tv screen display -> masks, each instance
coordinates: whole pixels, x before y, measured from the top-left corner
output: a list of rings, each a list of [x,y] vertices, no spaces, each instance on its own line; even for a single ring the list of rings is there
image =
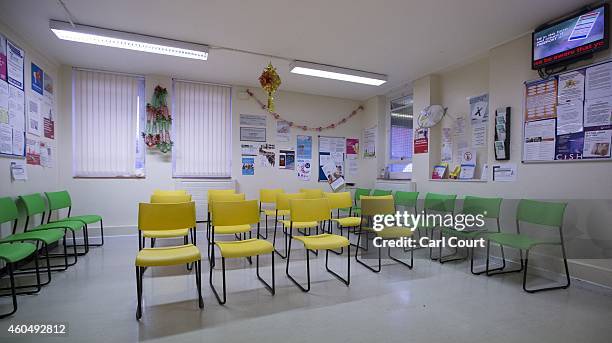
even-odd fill
[[[539,69],[563,62],[567,62],[580,56],[602,50],[608,48],[608,13],[609,9],[608,4],[604,4],[599,7],[589,10],[583,11],[567,19],[542,28],[535,31],[532,36],[532,69]]]

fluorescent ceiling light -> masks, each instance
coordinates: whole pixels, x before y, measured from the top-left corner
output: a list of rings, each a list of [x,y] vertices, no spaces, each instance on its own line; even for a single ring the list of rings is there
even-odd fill
[[[98,45],[152,53],[202,60],[207,60],[208,54],[208,46],[205,45],[162,38],[113,30],[77,24],[73,27],[70,23],[54,20],[50,20],[49,26],[52,32],[60,39],[65,40]]]
[[[298,74],[319,77],[364,84],[379,86],[387,82],[387,76],[385,75],[338,67],[313,63],[301,61],[294,61],[291,65],[291,72]]]

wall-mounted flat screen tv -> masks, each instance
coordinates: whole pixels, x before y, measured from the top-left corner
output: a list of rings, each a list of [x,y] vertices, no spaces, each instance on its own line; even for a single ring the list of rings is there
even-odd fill
[[[532,33],[532,69],[540,69],[556,65],[568,63],[585,56],[608,48],[609,42],[609,5],[606,3],[600,6],[590,9],[582,11],[570,17],[545,26],[537,29]]]

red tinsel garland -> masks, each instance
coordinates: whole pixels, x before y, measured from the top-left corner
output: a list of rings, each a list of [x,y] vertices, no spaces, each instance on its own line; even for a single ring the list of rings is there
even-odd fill
[[[287,121],[290,127],[295,127],[300,129],[304,131],[313,131],[320,132],[324,130],[334,129],[340,125],[346,123],[348,120],[356,115],[358,111],[364,110],[364,106],[360,105],[347,116],[346,116],[335,123],[333,123],[325,127],[309,127],[305,125],[297,125],[293,122],[285,119],[281,117],[278,113],[274,112],[267,112],[271,115],[276,119],[279,120]],[[267,106],[262,101],[258,99],[250,89],[246,89],[247,94],[251,97],[256,100],[263,110],[267,110]]]

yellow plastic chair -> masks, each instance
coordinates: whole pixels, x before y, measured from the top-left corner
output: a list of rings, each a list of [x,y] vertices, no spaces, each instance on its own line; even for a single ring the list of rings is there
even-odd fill
[[[185,190],[164,190],[156,189],[153,191],[153,195],[189,195],[189,193]]]
[[[328,199],[332,213],[332,217],[331,221],[335,222],[340,233],[340,235],[344,235],[344,229],[347,228],[347,237],[350,241],[350,228],[356,229],[361,226],[361,217],[355,216],[340,217],[340,213],[341,209],[350,208],[352,205],[352,198],[350,192],[343,192],[335,193],[325,192],[324,195]],[[335,209],[337,212],[337,217],[333,219],[333,212]],[[328,231],[331,233],[331,223]],[[343,250],[339,253],[341,254]]]
[[[326,250],[326,258],[325,265],[328,272],[333,275],[346,285],[350,285],[350,243],[348,239],[342,236],[333,234],[326,233],[309,236],[293,236],[292,225],[293,222],[310,222],[314,221],[319,222],[331,219],[331,210],[327,199],[295,199],[290,201],[291,221],[289,232],[289,246],[287,251],[286,268],[286,274],[293,283],[304,292],[308,292],[311,286],[310,277],[310,251]],[[299,241],[303,244],[306,251],[307,275],[307,287],[304,287],[290,275],[289,270],[291,251],[291,243],[294,239]],[[329,268],[329,250],[334,249],[339,249],[347,247],[347,279],[343,278]]]
[[[146,238],[150,238],[150,246],[154,248],[157,238],[177,238],[184,237],[184,244],[188,244],[188,236],[191,236],[192,244],[197,245],[196,242],[195,226],[194,229],[159,230],[146,231],[142,231],[142,241],[138,248],[142,249],[145,245]],[[157,192],[150,196],[150,203],[178,203],[191,202],[192,199],[191,195],[185,194],[174,194]]]
[[[368,233],[372,233],[384,240],[389,240],[407,237],[411,237],[414,232],[409,228],[393,226],[391,227],[386,227],[379,231],[377,231],[372,228],[360,227],[358,233],[358,238],[356,247],[355,260],[373,272],[377,273],[381,271],[382,263],[381,253],[382,247],[378,247],[378,266],[375,268],[367,264],[358,258],[360,248],[367,252]],[[386,196],[361,196],[361,212],[362,218],[371,218],[376,215],[396,214],[394,200],[392,195]],[[412,270],[413,264],[414,247],[409,249],[411,255],[409,264],[399,259],[392,256],[390,247],[388,247],[388,257]],[[362,234],[366,234],[366,248],[361,247],[360,244]]]
[[[271,294],[275,295],[274,256],[274,248],[271,243],[262,239],[255,238],[246,240],[223,242],[214,242],[220,252],[222,260],[222,269],[223,291],[222,300],[215,288],[213,282],[213,268],[210,268],[209,281],[214,294],[220,304],[225,304],[227,299],[226,292],[226,266],[225,262],[226,258],[240,258],[256,256],[256,273],[257,277]],[[213,227],[231,227],[257,224],[257,233],[259,234],[260,225],[258,203],[255,199],[248,201],[228,201],[214,202],[212,212]],[[270,253],[272,257],[272,266],[271,264],[272,280],[271,285],[261,278],[259,270],[259,255]]]
[[[212,209],[215,203],[220,202],[226,202],[245,201],[245,193],[225,193],[218,193],[210,196],[208,205],[211,220],[211,225],[207,235],[208,241],[208,255],[210,259],[211,266],[215,266],[214,257],[214,249],[212,249],[215,241],[215,235],[235,235],[237,239],[246,239],[246,233],[248,232],[251,239],[251,229],[250,225],[242,225],[216,226],[212,225],[212,221],[214,221],[214,215],[212,215]]]
[[[260,235],[259,237],[266,239],[268,238],[268,216],[276,216],[276,196],[281,193],[284,193],[284,190],[279,188],[280,189],[260,189],[260,198],[259,211],[264,213],[265,217],[265,235]],[[274,205],[274,208],[263,208],[263,212],[261,207],[265,205]]]
[[[302,188],[298,191],[301,193],[305,193],[305,198],[308,199],[317,199],[322,198],[324,197],[323,190],[318,188]]]
[[[195,263],[195,275],[198,292],[198,302],[199,308],[203,308],[204,304],[201,289],[201,254],[199,249],[193,244],[186,244],[181,246],[176,246],[152,248],[145,248],[140,250],[137,255],[135,261],[137,285],[137,293],[138,303],[137,307],[136,318],[140,319],[142,315],[142,305],[143,275],[146,268],[158,266],[168,266]],[[187,202],[185,203],[158,203],[154,204],[144,203],[139,204],[138,220],[139,240],[142,231],[162,231],[194,228],[196,225],[195,202]]]
[[[207,238],[209,238],[209,234],[211,223],[211,205],[210,207],[211,197],[212,197],[225,194],[226,195],[231,194],[235,194],[235,190],[231,189],[222,189],[218,190],[216,189],[212,189],[207,191],[207,228],[206,226],[207,234]]]
[[[287,227],[283,227],[283,231],[285,244],[285,255],[281,254],[276,247],[276,239],[279,217],[283,218],[290,215],[290,200],[295,199],[305,199],[306,195],[305,193],[278,193],[276,197],[275,220],[274,225],[273,240],[273,244],[275,248],[275,252],[283,259],[287,258],[286,257],[286,253],[288,245]]]

